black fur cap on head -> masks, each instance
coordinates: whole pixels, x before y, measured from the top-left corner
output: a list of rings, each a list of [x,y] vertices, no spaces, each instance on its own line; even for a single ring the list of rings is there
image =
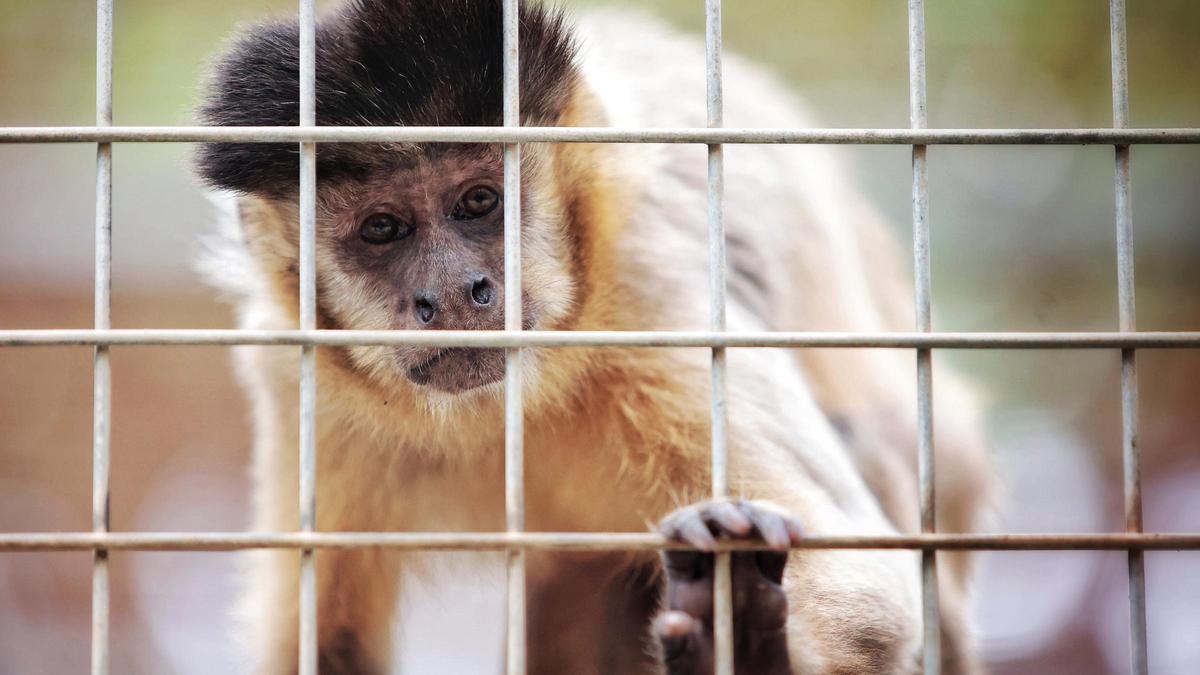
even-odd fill
[[[502,124],[502,0],[351,0],[337,12],[319,20],[316,31],[316,117],[318,126],[498,126]],[[214,126],[286,126],[299,124],[299,31],[295,20],[254,25],[216,62],[208,96],[197,112],[202,123]],[[520,92],[522,125],[554,125],[562,114],[575,79],[575,44],[560,12],[522,3],[520,10]],[[296,144],[209,143],[200,145],[197,161],[199,175],[213,187],[280,198],[296,191],[300,154]],[[358,179],[387,166],[388,154],[380,145],[318,144],[318,180]]]

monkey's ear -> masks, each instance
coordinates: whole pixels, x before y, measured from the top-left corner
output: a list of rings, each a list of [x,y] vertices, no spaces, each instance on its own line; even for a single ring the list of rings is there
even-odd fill
[[[282,126],[297,125],[299,121],[299,34],[295,20],[254,25],[234,41],[230,49],[215,63],[205,98],[196,113],[201,124],[216,126]],[[228,143],[206,143],[200,145],[195,160],[197,172],[206,183],[217,188],[267,196],[282,196],[296,189],[299,166],[299,152],[296,144]]]

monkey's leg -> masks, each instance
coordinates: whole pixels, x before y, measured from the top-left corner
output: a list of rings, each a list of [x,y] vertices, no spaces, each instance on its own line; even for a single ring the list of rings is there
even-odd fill
[[[788,603],[782,585],[788,546],[802,535],[799,523],[787,515],[770,508],[748,502],[708,502],[676,511],[663,522],[661,529],[668,538],[695,547],[701,551],[667,551],[663,556],[666,578],[666,610],[654,621],[653,630],[661,645],[661,656],[667,675],[709,675],[714,671],[713,600],[714,555],[702,551],[711,550],[717,539],[762,539],[776,551],[732,553],[733,613],[735,634],[734,657],[736,672],[760,675],[790,675],[792,671],[787,635]]]
[[[614,672],[623,675],[652,675],[658,672],[645,630],[658,605],[659,586],[655,559],[619,553],[595,554],[591,553],[533,552],[528,557],[529,592],[528,643],[529,653],[528,670],[531,675],[606,675]]]
[[[318,648],[320,673],[384,673],[391,660],[390,638],[402,557],[397,552],[380,549],[324,549],[316,551]],[[260,675],[286,675],[297,672],[299,647],[299,554],[295,551],[254,551],[242,601],[254,672]],[[374,463],[337,461],[347,455],[346,446],[353,448],[352,439],[339,448],[335,440],[322,440],[324,462],[318,469],[318,531],[389,531],[403,528],[403,500],[386,497],[387,492],[400,493],[401,488],[381,474]],[[289,437],[281,435],[285,440],[261,447],[256,458],[258,489],[255,529],[264,532],[286,532],[298,530],[296,466]]]
[[[400,571],[397,553],[375,549],[347,550],[328,549],[317,551],[319,672],[323,675],[387,673],[391,661],[391,628]],[[247,598],[251,620],[250,631],[256,658],[255,672],[261,675],[279,675],[297,672],[299,615],[299,555],[293,551],[269,551],[255,558]]]
[[[968,609],[965,594],[952,580],[946,578],[949,573],[941,571],[950,566],[939,564],[939,574],[941,581],[939,588],[941,631],[942,673],[946,675],[978,675],[984,671],[976,652],[969,628]],[[939,561],[947,556],[941,554]]]
[[[299,557],[298,552],[287,550],[261,550],[247,553],[243,560],[248,568],[243,575],[244,585],[240,602],[240,619],[242,626],[239,637],[250,655],[254,675],[280,675],[297,672],[298,627]]]
[[[322,675],[387,673],[390,662],[391,619],[396,597],[396,579],[399,573],[394,551],[366,550],[322,550],[317,553],[318,587],[318,633],[319,671]],[[284,675],[298,671],[299,589],[299,555],[293,551],[269,551],[255,560],[248,600],[255,625],[250,626],[256,657],[255,672],[261,675]]]
[[[318,553],[318,631],[319,671],[321,675],[381,675],[390,671],[391,655],[392,619],[396,604],[399,569],[398,553],[381,549],[361,549],[357,550],[324,550]]]

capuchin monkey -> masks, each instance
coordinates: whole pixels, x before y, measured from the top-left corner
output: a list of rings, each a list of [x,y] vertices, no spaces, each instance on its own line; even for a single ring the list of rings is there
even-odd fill
[[[918,531],[914,359],[911,350],[730,349],[728,356],[729,500],[711,501],[709,350],[581,347],[527,350],[523,358],[527,528],[532,531],[639,532],[654,522],[665,536],[695,549],[667,554],[531,552],[528,556],[528,664],[533,674],[665,673],[687,675],[712,672],[712,546],[721,539],[762,542],[769,551],[733,554],[736,673],[916,673],[922,665],[919,558],[913,551],[787,549],[808,535],[891,535]],[[501,145],[416,143],[330,144],[318,145],[316,242],[319,328],[368,330],[495,330],[504,328],[503,165]],[[526,144],[522,153],[522,325],[531,330],[705,330],[709,320],[704,147],[691,145]],[[496,531],[504,529],[503,350],[356,346],[318,349],[317,490],[319,531]],[[886,331],[912,328],[911,290],[900,248],[821,147],[727,146],[724,194],[729,273],[728,326],[733,331],[798,330]],[[317,124],[499,126],[502,122],[502,21],[500,0],[357,0],[344,3],[319,20],[316,41]],[[572,25],[558,11],[530,3],[520,8],[520,114],[522,126],[704,127],[704,51],[698,43],[641,14],[591,13]],[[236,194],[237,222],[224,233],[210,272],[235,296],[242,329],[298,328],[298,151],[295,144],[209,143],[198,149],[198,174],[207,185]],[[401,582],[420,570],[422,557],[385,549],[318,551],[319,656],[321,673],[383,673],[392,664],[392,621]],[[284,532],[297,530],[298,350],[251,346],[237,350],[238,370],[254,407],[257,529]],[[198,116],[209,125],[298,125],[298,27],[293,20],[251,26],[220,57]],[[936,374],[938,529],[953,533],[973,530],[988,499],[990,479],[977,406],[968,390],[940,364]],[[293,551],[256,551],[245,600],[256,673],[297,672],[298,554]],[[740,126],[811,127],[806,110],[765,72],[732,56],[725,61],[726,119]],[[940,580],[943,673],[978,673],[965,613],[969,566],[962,554],[941,554]]]

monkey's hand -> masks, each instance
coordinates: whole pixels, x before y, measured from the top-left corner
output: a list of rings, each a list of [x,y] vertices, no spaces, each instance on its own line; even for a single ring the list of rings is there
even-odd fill
[[[699,551],[666,551],[663,556],[666,578],[666,610],[657,617],[652,628],[659,641],[664,668],[668,675],[711,675],[714,671],[713,602],[714,558],[712,552],[718,539],[761,540],[774,550],[732,553],[732,568],[735,668],[737,675],[792,675],[787,645],[787,599],[781,584],[790,545],[803,537],[798,520],[768,503],[740,501],[710,501],[680,509],[663,520],[659,529],[666,538],[692,546]]]

